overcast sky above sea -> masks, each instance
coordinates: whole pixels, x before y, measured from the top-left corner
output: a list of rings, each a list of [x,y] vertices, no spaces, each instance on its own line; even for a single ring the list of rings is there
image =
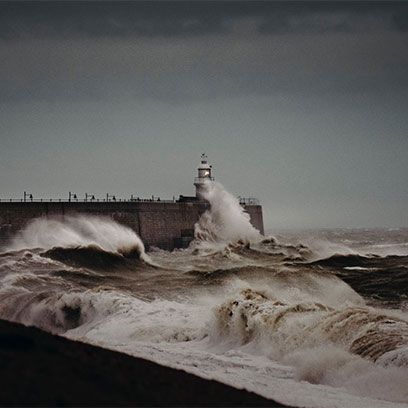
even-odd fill
[[[24,189],[37,197],[66,197],[71,190],[80,196],[91,193],[101,197],[106,194],[168,197],[194,194],[193,180],[201,152],[206,152],[213,166],[216,179],[237,195],[258,197],[262,201],[266,228],[408,226],[408,2],[324,2],[117,2],[0,2],[0,198],[21,197]]]

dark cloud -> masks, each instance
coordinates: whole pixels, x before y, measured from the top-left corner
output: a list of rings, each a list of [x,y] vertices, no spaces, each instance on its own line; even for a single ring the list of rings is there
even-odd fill
[[[285,35],[266,37],[256,32],[247,36],[214,36],[211,40],[201,37],[190,39],[149,39],[112,41],[107,39],[76,40],[50,39],[0,43],[0,53],[3,57],[3,63],[0,67],[0,103],[34,100],[56,101],[61,100],[151,99],[174,103],[188,103],[194,101],[252,95],[295,94],[299,95],[346,94],[401,92],[408,89],[408,56],[403,36],[397,33],[373,34],[361,36],[340,34],[299,36]]]
[[[408,3],[398,2],[259,2],[255,1],[239,2],[208,1],[170,2],[166,1],[136,2],[67,2],[0,2],[0,38],[9,39],[24,37],[70,37],[74,36],[85,37],[162,37],[195,36],[216,33],[225,33],[231,30],[234,21],[242,19],[252,19],[260,32],[267,33],[349,31],[373,29],[407,30]]]
[[[394,25],[398,30],[403,31],[408,31],[408,7],[405,7],[393,14],[392,19]]]
[[[28,2],[0,3],[0,35],[4,38],[12,38],[24,36],[47,37],[59,36],[112,37],[141,36],[172,36],[195,35],[222,31],[222,17],[205,4],[194,4],[162,2],[105,2]]]
[[[341,2],[327,1],[325,2],[289,2],[276,8],[265,16],[259,27],[260,32],[267,34],[288,33],[316,33],[339,32],[360,32],[378,30],[386,30],[395,31],[404,30],[404,24],[401,20],[401,16],[407,15],[408,9],[408,3],[404,2],[361,2],[347,1]]]
[[[408,56],[406,50],[407,3],[385,2],[151,2],[0,2],[0,59],[0,103],[30,100],[56,101],[97,100],[115,98],[149,98],[173,103],[248,95],[295,94],[344,94],[398,92],[408,89]]]

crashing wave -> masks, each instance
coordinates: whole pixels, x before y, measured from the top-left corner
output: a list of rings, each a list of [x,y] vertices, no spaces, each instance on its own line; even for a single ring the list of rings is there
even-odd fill
[[[0,294],[2,305],[0,310],[1,318],[26,324],[35,326],[54,333],[62,333],[79,326],[92,319],[96,316],[96,311],[91,297],[84,292],[59,293],[48,290],[44,290],[40,292],[30,292],[21,288],[16,288],[13,290],[3,291]]]
[[[224,189],[224,187],[218,182],[207,181],[204,186],[202,192],[202,197],[210,203],[210,209],[203,213],[198,221],[195,225],[195,239],[192,244],[195,249],[204,250],[221,250],[229,245],[236,246],[247,246],[252,243],[256,243],[262,241],[263,237],[257,229],[253,227],[250,221],[250,217],[239,203],[238,199]]]
[[[112,254],[127,255],[138,254],[139,258],[143,260],[148,260],[143,243],[134,231],[108,218],[82,215],[83,216],[67,216],[55,218],[42,218],[36,219],[31,222],[20,232],[16,235],[7,251],[18,251],[18,250],[39,248],[47,250],[54,248],[76,248],[79,252],[78,248],[99,248],[104,251]]]
[[[319,302],[312,302],[290,303],[277,299],[270,298],[265,292],[248,289],[244,289],[239,294],[216,309],[215,335],[242,345],[255,341],[262,349],[267,349],[269,354],[277,358],[297,350],[316,347],[325,343],[334,345],[372,361],[386,364],[396,360],[400,363],[407,360],[399,355],[398,359],[393,358],[393,353],[389,358],[385,357],[387,353],[399,350],[407,350],[408,344],[408,321],[390,316],[365,307],[357,306],[349,306],[342,309],[336,309]]]

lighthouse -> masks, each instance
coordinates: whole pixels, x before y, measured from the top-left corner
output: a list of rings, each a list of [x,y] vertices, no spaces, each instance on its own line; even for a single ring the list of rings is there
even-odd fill
[[[202,199],[201,195],[201,191],[202,191],[204,186],[207,181],[213,181],[214,179],[212,176],[212,167],[213,166],[209,165],[207,156],[204,152],[201,156],[201,161],[199,166],[197,170],[198,170],[198,176],[194,179],[194,184],[196,188],[196,196],[198,199]]]

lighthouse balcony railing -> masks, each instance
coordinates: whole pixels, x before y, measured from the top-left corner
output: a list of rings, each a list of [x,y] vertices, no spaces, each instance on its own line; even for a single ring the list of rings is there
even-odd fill
[[[249,205],[260,205],[260,200],[254,197],[238,197],[239,201],[240,204],[244,206]]]
[[[214,181],[214,178],[212,177],[195,177],[194,182],[196,184],[202,184],[206,182],[207,181]]]

